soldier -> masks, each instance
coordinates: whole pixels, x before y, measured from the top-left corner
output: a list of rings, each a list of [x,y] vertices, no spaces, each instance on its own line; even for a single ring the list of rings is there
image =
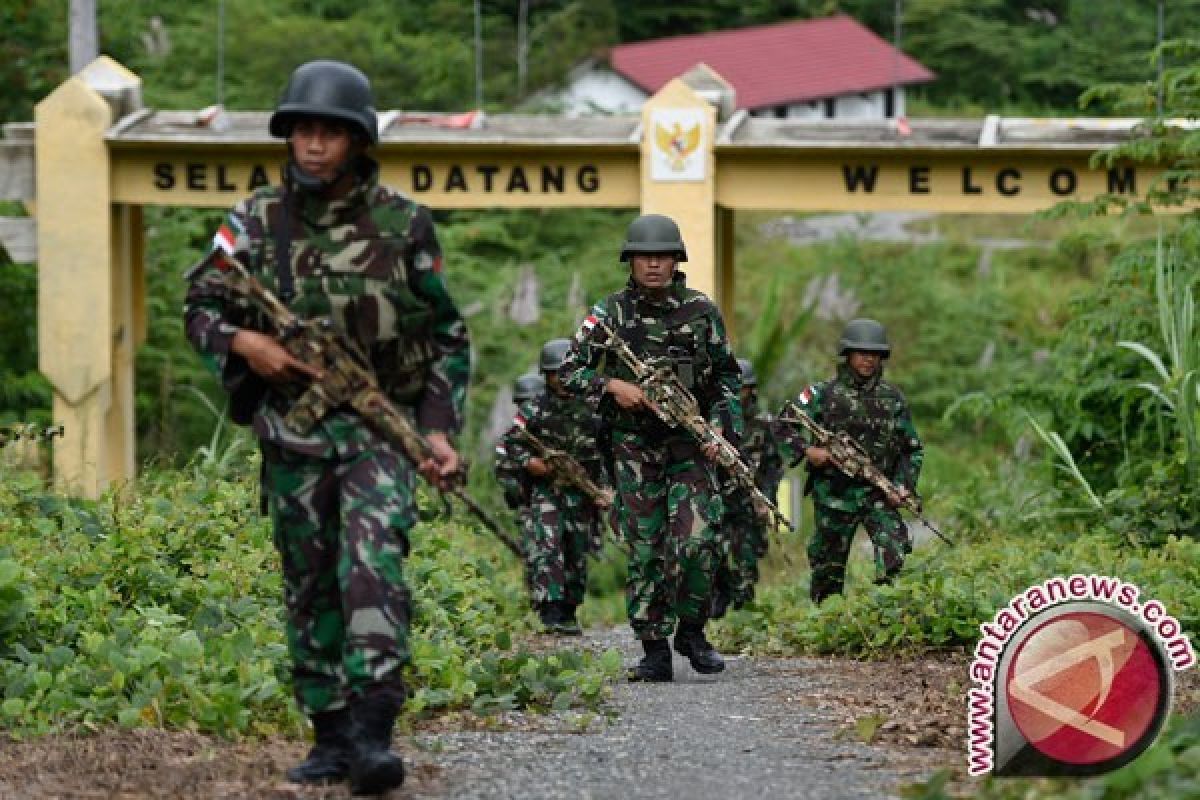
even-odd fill
[[[630,675],[631,680],[668,681],[674,679],[667,637],[675,630],[674,648],[700,673],[723,671],[725,663],[704,636],[714,575],[718,559],[717,528],[722,512],[712,463],[718,448],[711,444],[703,450],[684,430],[664,424],[649,406],[646,394],[608,347],[600,322],[610,327],[641,358],[670,368],[694,395],[713,426],[739,436],[742,427],[738,367],[729,347],[720,311],[704,294],[687,288],[684,274],[676,268],[687,256],[677,225],[668,217],[650,214],[636,218],[629,227],[619,258],[630,264],[631,276],[626,287],[595,305],[575,337],[574,344],[559,372],[567,388],[597,401],[611,432],[617,494],[616,513],[618,527],[630,548],[627,610],[631,625],[646,654]]]
[[[874,547],[877,583],[891,582],[912,547],[908,530],[897,510],[915,489],[923,460],[923,449],[904,397],[898,388],[882,380],[883,362],[891,353],[883,325],[872,319],[854,319],[846,325],[838,347],[843,360],[834,379],[807,387],[795,400],[800,410],[828,429],[847,432],[867,451],[875,465],[901,489],[897,497],[886,496],[865,482],[848,477],[832,466],[828,449],[810,445],[804,433],[789,430],[780,443],[785,456],[793,465],[805,457],[810,472],[805,491],[813,495],[815,532],[807,550],[812,573],[810,594],[814,604],[843,589],[847,561],[854,534],[860,524],[865,527]]]
[[[758,577],[758,561],[765,556],[768,548],[767,522],[755,509],[749,494],[727,480],[728,489],[722,494],[727,508],[722,523],[728,558],[723,558],[716,577],[712,617],[722,617],[731,601],[737,610],[752,602]],[[749,359],[737,359],[742,379],[741,400],[745,422],[745,431],[739,447],[745,461],[754,470],[756,484],[767,497],[775,499],[783,474],[783,463],[776,444],[776,420],[770,412],[758,407],[757,376]]]
[[[523,541],[530,535],[531,516],[529,512],[530,499],[528,474],[515,460],[507,445],[503,435],[497,442],[495,449],[494,471],[497,481],[501,488],[507,506],[517,514]],[[545,378],[537,372],[529,372],[518,377],[514,383],[512,399],[519,408],[543,394],[546,386]]]
[[[287,429],[283,418],[307,382],[321,376],[283,349],[254,307],[227,291],[211,258],[192,269],[185,308],[186,333],[194,346],[218,371],[231,397],[234,420],[253,426],[262,454],[263,506],[269,511],[282,564],[293,687],[298,704],[314,725],[315,744],[305,761],[286,773],[293,782],[312,783],[349,779],[354,793],[377,793],[403,783],[404,764],[390,749],[394,719],[406,695],[401,673],[409,658],[410,595],[401,576],[414,521],[415,466],[346,407],[331,410],[306,437]],[[328,317],[365,355],[390,399],[413,414],[435,455],[415,467],[429,480],[442,483],[457,471],[460,459],[449,439],[461,426],[469,366],[468,333],[442,278],[442,257],[429,211],[378,182],[378,164],[366,153],[377,141],[377,124],[368,77],[351,65],[335,61],[313,61],[296,68],[268,125],[272,135],[287,139],[288,155],[281,187],[264,187],[236,205],[216,239],[300,317]]]
[[[586,557],[605,514],[580,489],[562,484],[539,454],[538,445],[564,452],[576,460],[598,485],[608,484],[597,444],[600,422],[592,406],[564,390],[557,374],[572,343],[567,339],[552,339],[541,350],[540,365],[547,391],[520,406],[513,426],[504,437],[504,445],[512,458],[527,474],[530,488],[530,532],[525,541],[528,579],[535,608],[546,630],[571,636],[583,633],[576,619],[576,609],[583,603],[586,587]],[[536,437],[536,445],[526,434]]]

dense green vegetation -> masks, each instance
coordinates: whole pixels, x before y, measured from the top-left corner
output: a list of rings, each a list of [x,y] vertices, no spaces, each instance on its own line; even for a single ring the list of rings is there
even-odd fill
[[[1145,55],[1155,43],[1156,4],[1106,0],[904,0],[901,45],[940,76],[934,84],[916,90],[913,113],[1054,112],[1073,109],[1080,92],[1101,82],[1147,80],[1154,72]],[[273,103],[289,69],[313,57],[348,54],[374,78],[381,108],[462,109],[475,105],[472,3],[459,0],[258,0],[252,3],[226,3],[224,103],[233,108],[263,108]],[[712,0],[702,3],[651,3],[634,0],[536,0],[529,4],[527,76],[518,71],[518,4],[507,0],[483,0],[485,101],[488,108],[506,108],[531,92],[558,80],[578,61],[616,43],[844,13],[851,14],[890,42],[895,34],[895,3],[884,0]],[[216,100],[217,3],[168,3],[161,0],[99,0],[101,48],[144,77],[147,103],[160,107],[200,107]],[[66,77],[66,3],[55,0],[10,0],[0,7],[0,25],[10,57],[0,64],[0,120],[30,119],[32,104]],[[1166,4],[1166,36],[1183,35],[1200,10],[1199,0],[1173,0]]]
[[[219,474],[213,466],[200,464],[184,472],[158,471],[95,502],[70,500],[43,489],[35,478],[8,476],[0,489],[0,675],[0,726],[19,734],[97,728],[105,725],[178,727],[235,736],[303,731],[303,723],[289,697],[282,626],[282,592],[268,520],[258,517],[256,480]],[[474,541],[481,533],[438,517],[434,504],[413,532],[406,569],[415,604],[408,710],[417,714],[462,707],[488,713],[503,709],[596,706],[621,663],[616,651],[599,656],[572,651],[532,653],[519,644],[533,628],[520,571],[497,543]]]

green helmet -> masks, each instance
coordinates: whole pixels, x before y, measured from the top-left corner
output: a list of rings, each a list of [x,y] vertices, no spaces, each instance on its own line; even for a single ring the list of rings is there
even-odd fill
[[[620,253],[620,261],[625,262],[629,261],[631,255],[636,254],[669,253],[674,254],[679,262],[687,261],[686,250],[678,226],[670,217],[658,214],[647,214],[638,217],[628,226],[626,239]]]
[[[518,403],[534,399],[542,394],[545,389],[545,380],[540,373],[530,372],[518,377],[514,382],[513,399]]]
[[[301,117],[327,117],[343,121],[362,134],[371,145],[378,141],[377,119],[370,84],[365,74],[355,67],[344,62],[329,60],[318,60],[305,63],[295,69],[269,122],[270,135],[282,138],[289,137],[296,120]]]
[[[883,325],[876,320],[864,318],[850,320],[845,327],[839,342],[839,355],[845,355],[851,351],[871,352],[879,353],[885,358],[889,356],[891,348],[887,340],[886,333]]]
[[[739,358],[738,363],[741,373],[742,385],[746,388],[756,388],[758,385],[757,377],[752,363],[749,359]]]
[[[540,358],[540,368],[543,373],[557,370],[565,362],[567,354],[572,344],[571,340],[564,338],[556,338],[546,342],[541,351]]]

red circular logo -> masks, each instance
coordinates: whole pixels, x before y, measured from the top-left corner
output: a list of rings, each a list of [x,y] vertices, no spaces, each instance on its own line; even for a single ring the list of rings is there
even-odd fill
[[[1164,686],[1158,663],[1143,636],[1119,620],[1101,613],[1081,611],[1059,615],[1036,628],[1020,645],[1010,663],[1005,684],[1011,718],[1028,743],[1048,757],[1065,764],[1090,765],[1118,758],[1141,744],[1146,733],[1156,721]]]

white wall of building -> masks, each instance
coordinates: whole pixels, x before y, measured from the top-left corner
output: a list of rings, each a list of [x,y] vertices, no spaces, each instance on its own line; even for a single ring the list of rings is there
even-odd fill
[[[527,104],[550,109],[572,116],[609,113],[632,113],[640,110],[648,95],[634,84],[606,67],[591,64],[573,71],[564,87],[537,93]],[[869,92],[849,94],[830,98],[752,110],[752,116],[796,119],[883,119],[887,117],[887,89]],[[905,100],[903,86],[895,89],[895,103],[894,116],[905,116]]]
[[[886,96],[887,89],[870,92],[850,94],[837,97],[768,108],[755,109],[751,114],[757,117],[800,119],[881,119],[886,118],[887,105]],[[904,88],[896,88],[896,106],[893,116],[905,116]]]
[[[601,67],[592,67],[573,74],[565,87],[537,94],[535,100],[537,104],[557,109],[568,115],[583,115],[601,113],[629,113],[638,112],[649,95],[615,72]]]

